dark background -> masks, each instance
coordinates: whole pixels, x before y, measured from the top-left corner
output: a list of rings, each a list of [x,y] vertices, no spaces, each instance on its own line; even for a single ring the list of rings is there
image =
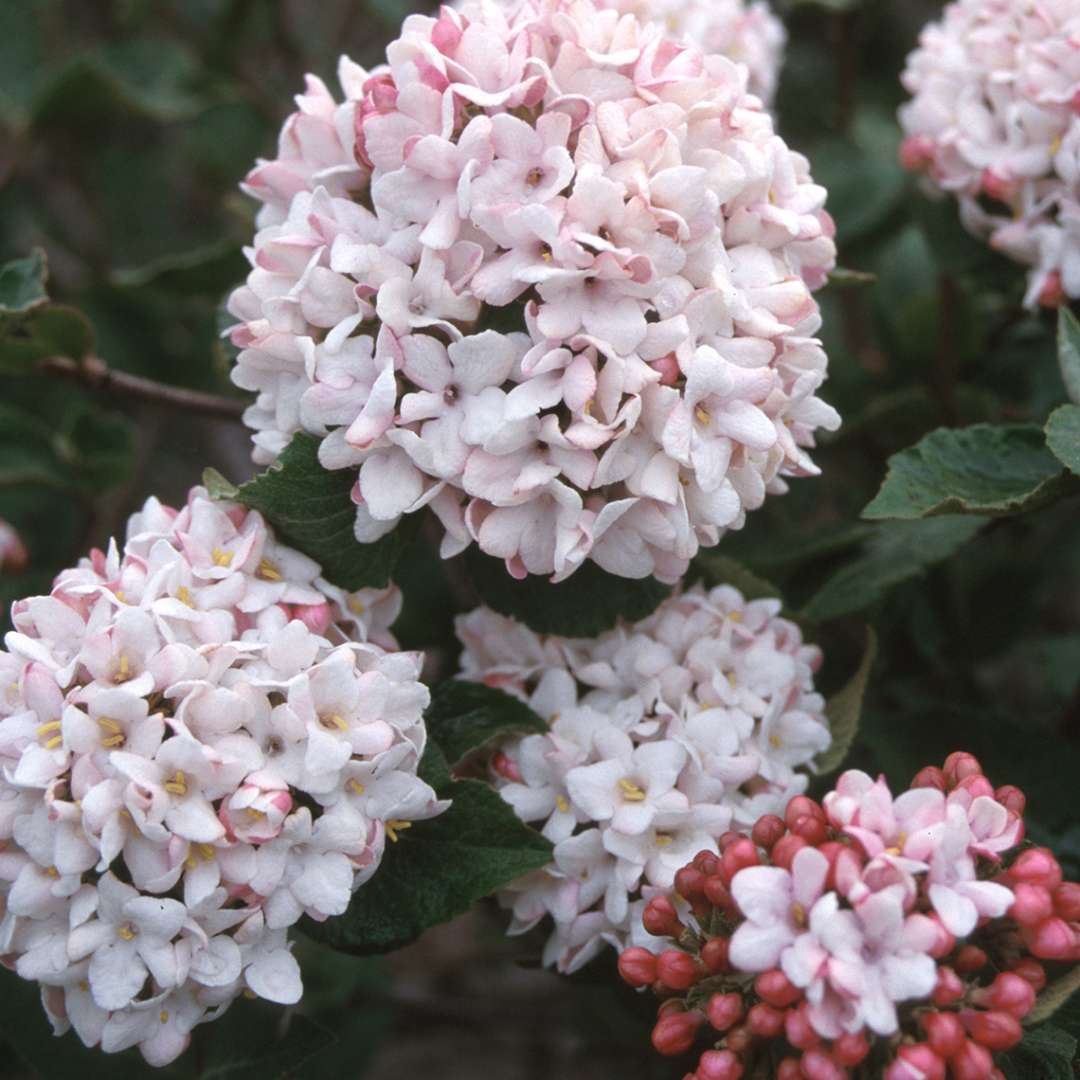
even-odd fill
[[[112,367],[188,388],[230,394],[227,351],[219,341],[221,301],[247,268],[239,249],[252,234],[254,208],[236,186],[257,156],[272,154],[278,128],[308,70],[332,81],[339,52],[372,66],[410,8],[396,0],[281,2],[266,0],[0,0],[0,264],[42,246],[48,254],[51,296],[84,312],[96,331],[96,352]],[[724,543],[723,550],[782,586],[794,611],[837,572],[882,579],[909,545],[903,533],[858,524],[858,513],[878,488],[889,455],[941,424],[1044,417],[1065,396],[1053,357],[1053,319],[1019,311],[1023,274],[961,234],[951,204],[929,203],[896,165],[898,73],[920,27],[942,5],[922,0],[791,0],[778,6],[791,34],[777,110],[782,134],[811,157],[815,178],[829,186],[843,266],[877,273],[878,284],[822,294],[831,377],[825,395],[844,415],[844,428],[817,457],[825,476],[797,483]],[[825,688],[841,684],[857,662],[867,621],[877,626],[882,647],[855,761],[904,784],[919,767],[962,745],[980,754],[992,779],[1025,787],[1035,836],[1053,841],[1075,872],[1080,850],[1074,786],[1080,728],[1080,523],[1075,498],[1021,518],[991,522],[951,559],[850,614],[807,629],[826,649]],[[655,1058],[648,1045],[647,1005],[616,985],[609,964],[600,963],[571,982],[534,969],[537,941],[505,941],[493,906],[438,932],[388,961],[353,961],[304,945],[305,1013],[337,1031],[343,1042],[305,1066],[303,1075],[506,1080],[667,1079],[686,1071]],[[47,589],[53,573],[122,528],[125,517],[152,492],[178,502],[209,464],[238,481],[251,473],[246,432],[237,423],[111,399],[46,376],[0,379],[0,515],[19,527],[33,555],[27,573],[0,578],[0,602]],[[71,1036],[51,1044],[32,988],[4,976],[0,1031],[9,1042],[0,1073],[65,1077],[148,1074],[138,1058],[82,1054]],[[198,1047],[168,1074],[241,1077],[281,1019],[245,1004],[201,1032]],[[411,598],[402,632],[405,644],[449,655],[449,592],[433,552],[417,548],[399,577]]]

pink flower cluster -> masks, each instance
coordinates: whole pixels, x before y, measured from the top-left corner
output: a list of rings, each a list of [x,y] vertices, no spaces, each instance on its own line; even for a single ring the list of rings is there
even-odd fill
[[[655,896],[642,914],[643,928],[679,947],[626,949],[619,958],[622,978],[636,987],[652,986],[665,1000],[652,1036],[656,1049],[669,1055],[687,1053],[705,1030],[712,1042],[687,1080],[737,1080],[761,1060],[779,1061],[775,1074],[781,1080],[842,1080],[860,1066],[890,1080],[1001,1080],[993,1056],[1021,1041],[1023,1020],[1047,980],[1044,962],[1060,967],[1080,963],[1080,884],[1063,882],[1060,866],[1047,849],[1022,849],[1024,796],[1013,786],[994,789],[971,754],[955,753],[940,768],[923,769],[909,790],[894,799],[884,781],[854,770],[843,774],[821,805],[802,795],[789,802],[784,817],[764,816],[747,836],[731,833],[721,839],[720,854],[705,850],[675,875],[675,896]]]
[[[270,462],[300,429],[322,436],[320,460],[330,470],[358,466],[356,536],[369,542],[391,530],[402,515],[429,507],[444,525],[444,557],[476,543],[517,577],[540,573],[564,580],[588,557],[614,574],[676,581],[701,545],[710,546],[792,477],[817,473],[805,449],[840,420],[816,395],[827,373],[813,289],[822,284],[836,256],[823,188],[812,182],[806,160],[786,147],[758,99],[746,93],[747,69],[588,0],[522,0],[509,7],[483,0],[407,19],[383,66],[368,74],[344,59],[338,73],[347,99],[340,106],[314,78],[282,133],[278,157],[253,170],[245,188],[263,202],[247,284],[232,294],[233,342],[241,349],[233,380],[259,396],[247,413],[259,462]]]
[[[500,899],[513,910],[512,934],[527,931],[549,915],[554,924],[544,958],[566,972],[584,966],[606,943],[624,948],[652,891],[671,888],[677,869],[701,849],[716,851],[719,837],[733,826],[748,828],[761,814],[778,809],[807,786],[804,770],[831,741],[812,678],[822,659],[818,648],[804,644],[798,626],[779,617],[777,600],[747,601],[732,587],[695,587],[664,602],[651,617],[586,641],[542,636],[483,608],[458,620],[458,633],[464,644],[463,676],[516,694],[550,724],[550,732],[508,740],[490,762],[493,784],[522,820],[536,825],[555,844],[552,864],[507,887]]]
[[[41,983],[44,1006],[58,1035],[72,1026],[84,1043],[112,1053],[137,1044],[150,1064],[165,1065],[184,1050],[195,1025],[216,1017],[242,992],[285,1004],[298,1001],[303,987],[286,932],[303,914],[319,921],[344,912],[352,895],[378,868],[387,837],[444,807],[415,773],[426,735],[422,715],[429,693],[419,681],[420,657],[363,642],[368,630],[392,645],[385,626],[398,605],[394,590],[346,595],[320,580],[318,564],[277,542],[259,515],[195,489],[179,512],[152,499],[130,520],[125,550],[98,551],[58,577],[51,595],[18,601],[0,660],[0,957],[22,977]]]
[[[926,27],[901,79],[913,98],[899,110],[906,137],[900,153],[906,167],[927,173],[930,185],[958,197],[962,222],[976,235],[987,237],[992,247],[1031,268],[1025,303],[1057,306],[1067,298],[1080,299],[1080,10],[1074,0],[1041,0],[1038,4],[999,0],[957,0],[946,7],[942,21]]]
[[[11,573],[20,573],[27,565],[29,558],[29,554],[25,545],[16,529],[5,520],[0,519],[0,572]]]
[[[768,105],[772,102],[778,82],[786,36],[783,24],[763,0],[662,0],[603,0],[602,6],[633,13],[640,21],[658,21],[669,35],[696,43],[703,52],[719,54],[748,67],[748,90]]]

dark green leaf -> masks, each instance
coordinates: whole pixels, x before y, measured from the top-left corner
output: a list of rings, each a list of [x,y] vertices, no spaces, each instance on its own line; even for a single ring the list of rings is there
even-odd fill
[[[1051,414],[1046,426],[1046,444],[1055,457],[1074,474],[1080,474],[1080,405],[1062,405]]]
[[[825,710],[832,737],[832,745],[818,757],[815,763],[817,770],[824,774],[831,773],[843,764],[858,732],[862,713],[863,703],[871,671],[878,652],[878,637],[872,627],[868,627],[866,645],[859,666],[845,685],[828,699]]]
[[[87,405],[76,409],[73,415],[65,418],[64,425],[54,441],[57,456],[70,467],[85,488],[103,491],[126,481],[131,471],[133,456],[133,430],[129,419],[118,414],[102,412]]]
[[[6,315],[0,313],[0,374],[24,375],[31,373],[38,361],[51,356],[60,356],[78,360],[92,352],[94,341],[93,330],[86,318],[76,309],[56,304],[42,304],[20,314]]]
[[[238,245],[227,239],[194,250],[162,256],[138,268],[114,271],[110,278],[116,287],[133,289],[151,287],[172,293],[217,296],[243,278],[248,265]]]
[[[691,572],[700,571],[708,586],[729,585],[739,590],[748,601],[763,598],[776,598],[781,596],[781,590],[771,582],[755,574],[738,561],[721,554],[715,550],[701,552],[692,564]]]
[[[913,519],[939,515],[963,513],[997,516],[1018,513],[1041,506],[1062,494],[1067,484],[1060,464],[1044,445],[1044,435],[1037,425],[1025,424],[992,425],[980,424],[961,429],[939,429],[889,459],[889,471],[879,492],[863,512],[864,519]]]
[[[324,470],[318,460],[319,439],[304,432],[296,435],[275,464],[253,479],[228,492],[226,496],[262,513],[275,528],[281,538],[321,564],[323,574],[329,581],[349,591],[365,587],[382,587],[387,585],[404,543],[401,527],[374,543],[361,544],[354,537],[355,506],[349,497],[357,475],[354,470]],[[206,483],[221,492],[221,479],[209,476]]]
[[[981,529],[986,519],[972,517],[936,517],[922,521],[894,522],[880,525],[866,542],[858,556],[833,574],[813,597],[802,612],[807,618],[823,621],[868,608],[881,599],[892,587],[921,573],[930,566],[949,557]]]
[[[1072,403],[1080,405],[1080,322],[1067,307],[1062,306],[1059,310],[1057,345],[1059,365],[1067,393]]]
[[[417,823],[388,846],[378,873],[356,893],[345,915],[322,924],[307,924],[307,933],[335,947],[358,953],[379,953],[396,949],[414,940],[426,929],[462,914],[475,902],[526,873],[546,865],[551,859],[551,845],[545,838],[519,821],[510,807],[486,784],[471,780],[453,782],[445,792],[453,801],[449,811],[431,820]]]
[[[1032,1026],[1042,1023],[1057,1014],[1080,990],[1080,965],[1076,965],[1068,972],[1045,987],[1038,997],[1034,1009],[1025,1019],[1025,1023]]]
[[[278,1008],[261,1003],[242,1001],[233,1006],[223,1019],[200,1030],[197,1035],[202,1037],[199,1049],[203,1065],[198,1080],[285,1080],[311,1059],[316,1063],[321,1052],[334,1046],[338,1040],[334,1034],[305,1015],[295,1012],[285,1013]]]
[[[567,580],[553,585],[546,577],[531,575],[519,582],[510,576],[502,562],[484,555],[473,546],[466,555],[469,576],[484,602],[497,612],[516,618],[538,633],[551,633],[571,637],[593,637],[611,628],[621,619],[632,622],[647,617],[670,593],[671,589],[652,578],[626,579],[607,573],[591,561],[587,561]]]
[[[470,752],[478,749],[494,739],[513,734],[548,731],[547,724],[530,708],[517,698],[501,690],[475,682],[453,679],[436,686],[425,718],[429,735],[436,742],[450,764],[455,765]]]
[[[1026,1034],[1022,1042],[1001,1059],[1000,1066],[1008,1080],[1074,1080],[1073,1062],[1077,1046],[1077,1040],[1067,1033],[1051,1025],[1045,1025]]]
[[[44,250],[36,248],[29,256],[11,261],[0,267],[0,315],[22,313],[47,301],[45,286],[47,267]]]

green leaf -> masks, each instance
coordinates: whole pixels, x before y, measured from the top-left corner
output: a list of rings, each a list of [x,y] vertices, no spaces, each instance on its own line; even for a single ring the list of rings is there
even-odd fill
[[[1067,1033],[1051,1025],[1044,1025],[1026,1034],[1022,1042],[1000,1060],[1000,1067],[1009,1080],[1075,1080],[1073,1062],[1077,1047],[1077,1040]]]
[[[95,490],[105,490],[125,482],[131,474],[134,443],[132,423],[120,414],[103,412],[87,404],[76,407],[73,414],[65,418],[63,427],[54,440],[54,445],[58,458],[71,468],[84,488]]]
[[[229,238],[193,250],[161,256],[140,267],[114,271],[110,276],[111,283],[119,288],[134,289],[149,287],[180,295],[202,295],[216,297],[242,279],[248,266],[238,245]]]
[[[1075,404],[1080,404],[1080,322],[1065,305],[1059,311],[1057,344],[1059,365],[1069,399]]]
[[[837,288],[855,288],[875,284],[878,279],[877,275],[871,272],[861,271],[837,266],[829,273],[827,285]]]
[[[631,622],[646,618],[670,593],[672,588],[651,578],[627,579],[607,573],[591,561],[587,561],[566,580],[553,585],[546,577],[531,575],[520,581],[511,578],[502,561],[483,555],[474,545],[466,554],[466,564],[469,576],[482,600],[495,611],[515,618],[537,632],[574,637],[593,637],[613,627],[620,619]]]
[[[548,725],[530,708],[517,698],[501,690],[475,682],[451,679],[435,687],[425,718],[429,735],[438,745],[450,765],[455,765],[470,752],[478,749],[494,739],[513,734],[548,731]]]
[[[1032,510],[1060,496],[1067,485],[1060,464],[1046,448],[1042,431],[1034,424],[978,425],[960,429],[939,429],[889,459],[889,471],[879,492],[861,515],[868,519],[915,519],[938,515],[962,513],[1001,516]]]
[[[279,1009],[262,1003],[240,1002],[233,1006],[223,1020],[209,1025],[200,1031],[199,1055],[204,1064],[199,1073],[199,1080],[283,1080],[294,1075],[298,1068],[338,1042],[337,1036],[302,1013],[284,1013]]]
[[[47,265],[44,251],[36,247],[29,256],[11,261],[0,267],[0,315],[23,313],[47,301],[45,282],[47,278]]]
[[[879,525],[863,546],[859,555],[833,574],[812,598],[803,610],[803,616],[818,621],[823,621],[866,609],[882,599],[891,588],[925,571],[928,567],[949,557],[981,529],[986,521],[978,517],[946,516],[919,521],[895,522]]]
[[[1045,987],[1038,997],[1034,1009],[1025,1019],[1025,1024],[1033,1026],[1048,1020],[1067,1004],[1080,990],[1080,965],[1076,965],[1067,973]]]
[[[544,867],[551,859],[552,846],[545,838],[521,822],[493,789],[477,780],[452,782],[443,793],[454,801],[449,810],[432,820],[417,822],[394,843],[389,843],[378,873],[356,893],[346,914],[322,924],[307,923],[306,932],[333,947],[362,954],[387,952],[409,943],[427,929],[462,914],[477,901],[528,872]]]
[[[329,581],[349,591],[365,587],[382,587],[387,585],[404,543],[401,527],[374,543],[361,544],[354,537],[355,506],[349,497],[357,475],[354,470],[324,470],[318,460],[319,438],[302,432],[294,437],[277,462],[264,472],[236,488],[228,497],[262,513],[275,528],[280,538],[321,564],[323,574]],[[212,475],[207,477],[208,485],[220,490],[220,482]]]
[[[61,356],[79,360],[93,351],[94,335],[91,325],[82,313],[73,308],[56,304],[40,304],[20,314],[0,314],[0,374],[24,375],[31,373],[38,361],[51,356]]]
[[[842,765],[857,735],[861,718],[864,699],[871,671],[878,652],[878,639],[873,627],[867,627],[866,645],[859,666],[845,685],[828,699],[825,710],[832,737],[832,745],[816,759],[815,765],[819,773],[826,774],[832,772]]]
[[[699,571],[710,588],[721,585],[729,585],[741,592],[746,600],[752,600],[764,598],[780,598],[781,590],[771,582],[755,574],[737,560],[711,550],[702,552],[693,561],[691,571]]]
[[[1046,426],[1046,444],[1055,457],[1074,474],[1080,474],[1080,405],[1061,405],[1050,416]]]

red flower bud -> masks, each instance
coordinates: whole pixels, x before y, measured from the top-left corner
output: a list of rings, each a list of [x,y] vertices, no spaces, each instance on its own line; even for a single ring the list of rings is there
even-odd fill
[[[776,865],[789,870],[793,859],[799,850],[808,846],[807,841],[800,836],[789,833],[780,839],[773,847],[771,853],[772,862]]]
[[[676,949],[668,949],[660,954],[656,962],[656,978],[665,988],[676,991],[686,990],[700,979],[701,971],[695,959],[686,953]]]
[[[708,1050],[702,1054],[695,1076],[697,1080],[738,1080],[743,1075],[744,1069],[737,1056],[729,1050]]]
[[[937,936],[929,952],[933,958],[940,959],[950,954],[956,946],[956,938],[947,930],[936,912],[930,912],[927,917],[936,925]]]
[[[733,830],[729,830],[720,837],[718,844],[721,854],[732,844],[744,838],[743,834]]]
[[[910,788],[932,788],[944,792],[947,788],[946,778],[942,770],[934,766],[927,766],[920,770],[913,779]]]
[[[719,1032],[725,1032],[740,1020],[743,1014],[743,1001],[740,994],[733,992],[727,993],[715,993],[710,997],[707,1007],[707,1017],[712,1027]]]
[[[898,153],[899,160],[903,169],[910,172],[922,172],[932,164],[934,153],[934,143],[927,135],[913,135],[907,137],[901,142]]]
[[[940,1007],[953,1003],[964,996],[965,988],[959,977],[950,967],[940,967],[935,988],[931,996],[933,1003]]]
[[[1063,919],[1069,922],[1080,922],[1080,883],[1072,882],[1064,882],[1054,890],[1053,896],[1054,912]]]
[[[1021,881],[1013,886],[1014,902],[1007,913],[1022,926],[1035,927],[1054,913],[1054,903],[1050,891],[1045,887]]]
[[[987,1080],[993,1067],[992,1052],[977,1043],[967,1039],[960,1051],[948,1060],[953,1080]]]
[[[985,796],[993,799],[994,793],[993,786],[985,776],[980,774],[974,774],[964,778],[956,785],[957,789],[962,789],[970,793],[972,799]]]
[[[755,981],[754,988],[759,997],[769,1005],[782,1009],[795,1004],[802,996],[802,990],[792,984],[780,969],[774,969],[758,975]]]
[[[741,1054],[747,1051],[751,1046],[753,1042],[753,1036],[748,1027],[744,1024],[737,1027],[730,1029],[726,1037],[726,1043],[728,1048],[737,1054]]]
[[[846,1080],[847,1072],[832,1059],[830,1055],[823,1050],[814,1048],[804,1052],[800,1061],[801,1071],[806,1080]]]
[[[832,1042],[831,1052],[834,1060],[842,1066],[851,1067],[858,1065],[866,1058],[870,1050],[870,1045],[868,1039],[861,1031],[857,1033],[846,1033]]]
[[[998,787],[993,794],[997,802],[1016,815],[1022,817],[1026,807],[1026,798],[1022,790],[1014,785],[1007,784]]]
[[[808,1050],[817,1046],[820,1042],[820,1037],[809,1022],[804,1004],[797,1008],[788,1011],[785,1017],[785,1035],[789,1043],[797,1049]]]
[[[806,816],[816,817],[824,822],[825,814],[823,808],[817,802],[805,795],[799,795],[792,798],[785,807],[784,820],[789,829],[800,819]]]
[[[789,1057],[782,1060],[777,1068],[776,1076],[776,1080],[802,1080],[802,1073],[798,1059]]]
[[[1052,270],[1047,274],[1037,297],[1038,304],[1045,308],[1058,308],[1065,299],[1065,295],[1061,273],[1057,270]]]
[[[728,961],[729,943],[727,938],[718,937],[709,939],[701,949],[701,959],[708,973],[714,975],[729,970],[730,966]]]
[[[927,1034],[927,1043],[932,1050],[942,1058],[950,1058],[962,1048],[965,1037],[963,1026],[955,1013],[930,1011],[922,1013],[919,1017],[919,1024]]]
[[[1015,972],[1001,972],[989,987],[972,993],[972,1000],[977,1004],[1008,1013],[1020,1020],[1033,1009],[1036,999],[1036,991],[1028,981]]]
[[[1019,976],[1031,985],[1037,995],[1045,988],[1047,981],[1045,971],[1041,963],[1032,957],[1023,957],[1010,965],[1010,971]]]
[[[645,930],[652,935],[662,937],[677,937],[684,931],[684,926],[679,917],[672,900],[666,896],[658,896],[650,900],[644,909],[642,919]]]
[[[705,898],[714,906],[723,910],[732,912],[736,910],[736,906],[721,873],[707,879],[705,885]]]
[[[981,774],[983,770],[979,762],[972,754],[962,751],[952,752],[946,759],[943,771],[948,787],[953,788],[963,779],[967,776]]]
[[[706,877],[712,876],[718,872],[720,868],[720,860],[717,854],[708,850],[702,850],[694,858],[692,865]]]
[[[679,895],[688,900],[704,895],[704,888],[706,876],[692,865],[683,867],[675,873],[674,884],[675,890]]]
[[[964,945],[957,953],[954,963],[954,967],[957,972],[964,974],[974,973],[982,970],[987,964],[989,959],[985,951],[975,945]]]
[[[887,1080],[944,1080],[946,1073],[945,1062],[928,1044],[922,1043],[904,1045],[898,1048],[896,1058],[886,1075]]]
[[[961,1019],[971,1038],[992,1051],[1003,1051],[1011,1048],[1021,1040],[1023,1032],[1019,1019],[1005,1012],[993,1011],[962,1010]]]
[[[722,855],[723,869],[722,873],[728,884],[739,870],[758,865],[760,860],[757,848],[753,841],[746,837],[741,837],[736,841],[727,846]]]
[[[764,815],[754,824],[751,834],[752,841],[768,851],[783,836],[786,830],[784,821],[778,815]]]
[[[760,1038],[776,1038],[784,1029],[785,1013],[781,1010],[763,1002],[753,1005],[747,1015],[747,1023],[752,1034]]]
[[[1008,875],[1011,881],[1015,883],[1021,882],[1041,886],[1054,891],[1062,882],[1062,871],[1053,853],[1046,848],[1031,848],[1022,852],[1009,868]]]
[[[807,841],[808,844],[815,846],[824,842],[828,835],[828,827],[826,821],[821,818],[810,815],[804,815],[796,820],[791,827],[791,832]]]
[[[1075,935],[1069,924],[1057,916],[1045,920],[1035,928],[1025,929],[1022,935],[1031,953],[1040,959],[1053,960],[1063,960],[1069,957],[1076,943]]]
[[[704,1019],[700,1012],[673,1012],[661,1017],[653,1028],[652,1035],[652,1043],[657,1052],[666,1056],[678,1056],[688,1051],[693,1044],[698,1030]]]
[[[651,985],[657,979],[657,959],[655,955],[640,947],[632,947],[623,951],[618,960],[618,971],[623,980],[633,987],[638,988]]]

